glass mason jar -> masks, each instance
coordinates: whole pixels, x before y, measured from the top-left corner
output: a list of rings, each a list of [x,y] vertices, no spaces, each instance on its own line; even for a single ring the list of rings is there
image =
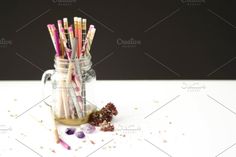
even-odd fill
[[[45,71],[42,77],[42,81],[44,88],[44,96],[46,92],[45,86],[50,79],[51,85],[51,89],[48,91],[51,96],[49,100],[45,101],[45,103],[52,107],[55,119],[59,122],[69,125],[78,125],[88,122],[89,114],[95,110],[96,110],[96,106],[86,103],[86,82],[90,81],[96,77],[95,71],[91,68],[92,64],[90,55],[86,55],[88,56],[83,56],[79,59],[75,59],[72,63],[67,59],[63,59],[55,56],[54,63],[54,69],[49,70]]]

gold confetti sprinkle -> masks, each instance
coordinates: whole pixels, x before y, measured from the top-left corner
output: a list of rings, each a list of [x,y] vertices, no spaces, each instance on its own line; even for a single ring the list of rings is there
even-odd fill
[[[89,141],[93,144],[95,144],[95,142],[91,140]]]

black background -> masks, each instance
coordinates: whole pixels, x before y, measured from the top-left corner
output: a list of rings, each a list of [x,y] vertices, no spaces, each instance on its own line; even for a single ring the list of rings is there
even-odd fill
[[[67,16],[71,23],[74,16],[81,16],[88,19],[88,24],[94,24],[97,30],[93,45],[91,52],[94,65],[97,75],[97,79],[236,79],[236,0],[145,0],[141,1],[133,0],[121,0],[117,1],[111,0],[43,0],[22,0],[18,1],[8,0],[1,0],[0,7],[0,15],[1,19],[0,32],[0,52],[1,56],[0,67],[1,72],[0,77],[1,80],[25,80],[40,79],[43,71],[53,67],[53,58],[55,54],[46,25],[49,23],[56,23],[57,20]],[[137,44],[124,44],[120,45],[118,41],[129,41],[132,38]]]

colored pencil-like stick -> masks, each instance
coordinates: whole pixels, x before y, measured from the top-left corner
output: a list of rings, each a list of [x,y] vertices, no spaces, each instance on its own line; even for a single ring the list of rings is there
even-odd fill
[[[78,17],[74,17],[74,36],[78,38]]]
[[[61,52],[60,45],[58,32],[54,24],[52,26],[51,24],[52,31],[54,36],[55,42],[57,49],[57,53],[58,55],[56,56],[60,56],[61,54]]]
[[[83,54],[86,55],[90,54],[90,50],[91,46],[95,33],[96,29],[95,29],[94,25],[90,25],[89,30],[87,34],[85,43],[83,47]]]
[[[52,28],[51,29],[51,24],[48,24],[47,27],[50,34],[51,39],[53,43],[54,48],[56,52],[56,56],[59,56],[57,47],[55,39]]]
[[[67,40],[66,44],[68,49],[71,49],[71,41],[69,36],[68,27],[68,19],[67,18],[63,18],[64,27],[66,39]]]
[[[69,150],[72,148],[64,141],[60,138],[59,141],[60,144],[65,148]]]
[[[82,51],[82,18],[78,18],[78,32],[77,30],[78,36],[78,44],[77,55],[79,59]]]
[[[90,52],[90,51],[92,44],[95,34],[96,30],[97,29],[93,28],[92,27],[91,32],[89,35],[90,35],[89,38],[88,43],[86,47],[86,53],[89,54]]]
[[[82,19],[82,47],[84,45],[86,38],[86,33],[87,29],[86,31],[87,27],[87,20],[86,19]]]
[[[68,29],[69,33],[69,37],[71,42],[71,49],[73,50],[74,49],[73,46],[73,42],[72,42],[74,37],[73,28],[71,25]]]
[[[53,132],[56,144],[57,143],[59,143],[60,142],[58,130],[56,124],[55,118],[52,108],[50,108],[51,116],[53,124]]]

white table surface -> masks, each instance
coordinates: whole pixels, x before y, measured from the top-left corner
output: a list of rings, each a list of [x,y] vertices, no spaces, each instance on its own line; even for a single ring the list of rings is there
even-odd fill
[[[60,145],[54,143],[53,136],[50,130],[51,126],[48,108],[42,103],[38,103],[42,100],[41,93],[41,86],[40,81],[4,81],[0,82],[0,156],[29,156],[33,157],[42,156],[46,157],[57,156],[79,157],[84,156],[125,156],[130,155],[134,156],[183,157],[236,157],[236,81],[197,81],[97,81],[92,83],[87,86],[87,100],[100,107],[104,106],[107,102],[113,102],[117,107],[119,112],[118,116],[114,118],[113,122],[115,126],[115,132],[103,132],[97,131],[92,134],[86,135],[86,139],[82,140],[72,136],[67,136],[63,133],[66,126],[59,125],[59,132],[63,138],[73,149],[67,150]],[[96,144],[91,144],[92,140]]]

